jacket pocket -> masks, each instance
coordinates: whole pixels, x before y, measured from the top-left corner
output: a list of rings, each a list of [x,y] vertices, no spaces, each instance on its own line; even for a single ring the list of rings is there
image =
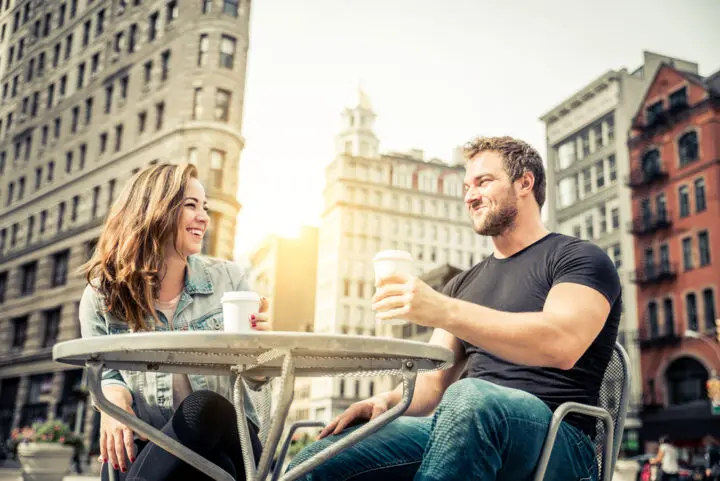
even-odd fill
[[[215,331],[224,329],[223,315],[222,308],[217,308],[209,311],[190,323],[190,330],[195,331]]]

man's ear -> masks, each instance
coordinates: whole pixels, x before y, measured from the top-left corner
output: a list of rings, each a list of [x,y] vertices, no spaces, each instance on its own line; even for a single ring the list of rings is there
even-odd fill
[[[531,171],[527,171],[518,179],[519,183],[519,195],[521,196],[534,195],[533,191],[535,179],[534,180],[534,175]]]

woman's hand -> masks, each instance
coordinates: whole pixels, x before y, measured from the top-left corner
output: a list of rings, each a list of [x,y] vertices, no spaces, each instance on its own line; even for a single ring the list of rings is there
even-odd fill
[[[124,473],[127,469],[127,460],[134,462],[136,456],[132,430],[106,413],[101,411],[100,436],[100,447],[101,453],[99,462],[110,462],[114,469],[120,469]],[[121,386],[106,386],[103,390],[108,400],[130,414],[135,416],[132,406],[132,397],[127,389]]]
[[[260,308],[258,313],[251,314],[249,319],[252,329],[259,331],[272,331],[272,324],[269,318],[268,310],[270,303],[269,299],[265,297],[261,297],[261,303]]]

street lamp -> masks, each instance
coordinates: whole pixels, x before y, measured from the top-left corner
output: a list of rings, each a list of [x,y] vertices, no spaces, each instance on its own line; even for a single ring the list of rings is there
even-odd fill
[[[711,375],[707,382],[707,388],[708,396],[711,401],[711,409],[713,414],[720,415],[720,379],[717,375],[717,371],[712,368]],[[711,345],[720,361],[720,346],[709,336],[693,330],[685,330],[685,337],[701,340],[707,344]],[[719,320],[716,320],[716,326],[720,325]]]

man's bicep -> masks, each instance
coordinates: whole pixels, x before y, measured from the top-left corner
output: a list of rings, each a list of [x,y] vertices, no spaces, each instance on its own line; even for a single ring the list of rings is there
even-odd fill
[[[436,373],[440,387],[443,391],[458,378],[464,367],[466,360],[466,356],[464,347],[459,339],[452,334],[442,329],[436,328],[431,337],[429,344],[436,345],[447,348],[453,352],[454,357],[453,362],[453,366],[448,369],[436,371]]]
[[[606,295],[594,288],[585,285],[566,282],[554,285],[548,294],[543,311],[554,316],[554,321],[561,324],[561,330],[575,338],[583,348],[583,352],[590,346],[602,329],[609,315],[611,307]]]

